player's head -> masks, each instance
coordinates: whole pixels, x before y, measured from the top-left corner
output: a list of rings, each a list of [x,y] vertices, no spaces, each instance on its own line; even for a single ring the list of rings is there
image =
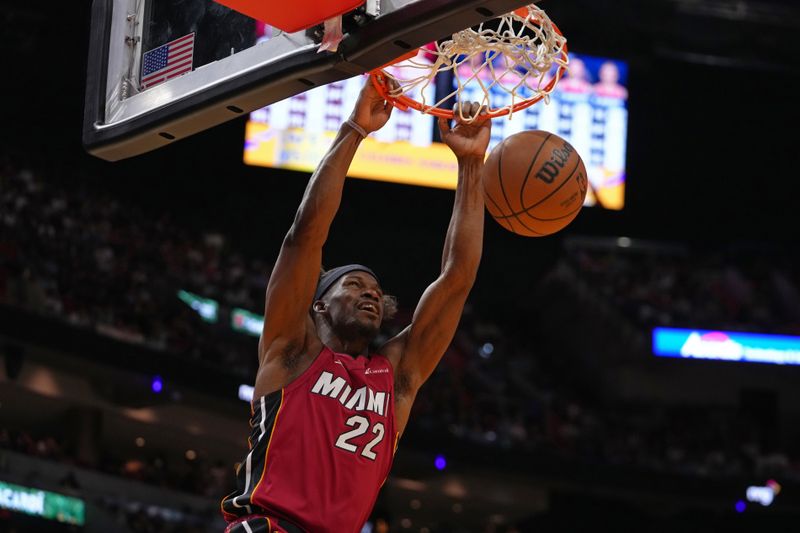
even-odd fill
[[[378,333],[383,320],[392,316],[397,308],[394,298],[384,294],[377,276],[371,269],[362,265],[354,264],[334,268],[323,273],[320,277],[312,306],[312,315],[316,321],[325,320],[336,335],[351,338],[355,337],[371,341]]]
[[[587,79],[588,75],[585,64],[580,58],[575,57],[571,57],[569,63],[569,69],[567,73],[567,78],[580,79]]]
[[[601,82],[608,83],[614,83],[618,82],[619,78],[619,70],[616,64],[610,61],[605,61],[601,66],[599,72],[599,77]]]

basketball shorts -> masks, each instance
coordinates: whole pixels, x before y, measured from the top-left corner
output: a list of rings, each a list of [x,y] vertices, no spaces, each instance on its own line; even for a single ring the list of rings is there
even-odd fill
[[[250,515],[229,523],[224,533],[306,533],[304,530],[284,520],[262,515]]]

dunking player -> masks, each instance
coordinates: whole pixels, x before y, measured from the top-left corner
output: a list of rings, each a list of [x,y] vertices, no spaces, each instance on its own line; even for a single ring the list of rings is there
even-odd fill
[[[458,183],[451,220],[445,240],[440,275],[422,295],[409,326],[374,353],[368,352],[387,311],[383,290],[375,273],[364,265],[345,265],[320,274],[322,248],[340,203],[346,172],[361,141],[368,133],[383,127],[392,112],[368,80],[360,93],[350,119],[342,125],[332,145],[309,182],[292,225],[285,238],[266,290],[265,319],[259,347],[260,366],[256,379],[251,421],[250,450],[236,473],[237,489],[222,501],[222,512],[229,523],[226,533],[308,532],[313,533],[357,533],[363,526],[388,475],[399,438],[405,428],[416,393],[435,368],[452,339],[477,272],[482,250],[484,211],[480,174],[490,136],[490,120],[468,123],[439,121],[442,138],[458,158]],[[464,105],[471,117],[478,111],[478,103]]]

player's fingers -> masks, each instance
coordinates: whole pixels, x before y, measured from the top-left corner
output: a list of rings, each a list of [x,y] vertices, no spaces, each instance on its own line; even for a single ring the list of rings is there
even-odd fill
[[[453,107],[453,111],[454,119],[455,119],[457,123],[461,121],[463,117],[463,106],[462,102],[458,101]]]
[[[464,102],[462,108],[462,118],[465,122],[469,122],[471,120],[472,116],[472,106],[473,102]]]
[[[481,105],[479,111],[478,116],[478,120],[481,124],[481,126],[486,127],[491,127],[491,121],[488,115],[488,105]]]
[[[488,115],[486,116],[482,116],[479,118],[480,124],[480,128],[485,129],[491,132],[492,124],[492,119]]]
[[[387,90],[387,78],[381,73],[371,73],[362,89],[361,97],[362,96],[370,102],[384,101],[384,95]]]
[[[474,110],[477,103],[468,101],[466,102],[458,102],[453,109],[454,117],[456,120],[456,125],[471,123],[474,116]]]
[[[471,124],[474,120],[476,116],[480,106],[480,104],[476,102],[467,102],[462,104],[462,111],[459,117],[460,119],[460,123]]]
[[[442,136],[444,136],[450,133],[450,126],[449,119],[448,119],[444,117],[439,117],[438,119],[438,123]]]
[[[380,73],[371,73],[361,90],[371,93],[379,93],[376,87],[376,83],[381,85],[385,84],[386,78]]]

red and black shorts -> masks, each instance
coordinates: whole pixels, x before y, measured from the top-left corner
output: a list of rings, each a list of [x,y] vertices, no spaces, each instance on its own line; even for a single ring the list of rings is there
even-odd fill
[[[224,533],[306,533],[304,530],[284,520],[262,515],[249,515],[229,523]]]

